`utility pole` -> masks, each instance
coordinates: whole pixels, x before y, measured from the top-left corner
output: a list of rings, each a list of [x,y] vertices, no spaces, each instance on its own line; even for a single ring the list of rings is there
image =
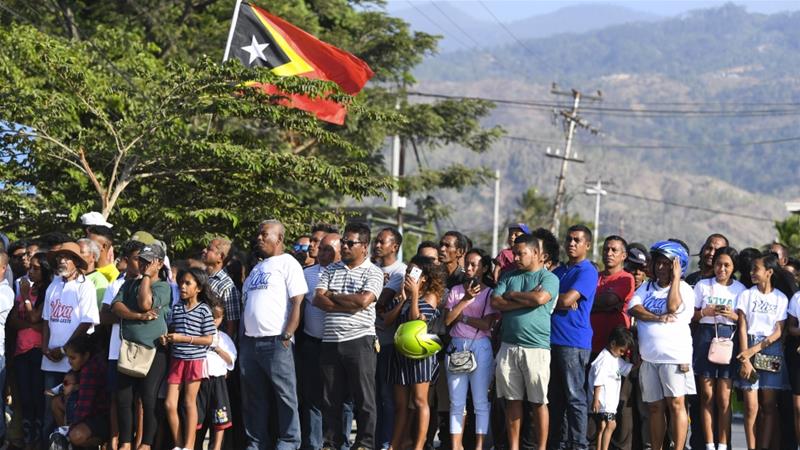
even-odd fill
[[[572,154],[572,145],[576,126],[580,126],[588,129],[597,134],[597,130],[590,128],[589,124],[578,116],[578,110],[582,99],[597,101],[601,100],[602,93],[599,90],[597,96],[592,96],[586,95],[574,89],[569,92],[558,91],[554,82],[551,94],[562,96],[571,96],[573,99],[573,106],[571,111],[563,110],[559,113],[563,118],[566,129],[566,139],[564,155],[560,155],[558,148],[553,154],[548,147],[548,149],[545,156],[557,158],[562,160],[555,198],[551,218],[551,226],[550,231],[557,236],[560,226],[560,215],[566,192],[566,180],[569,161],[581,163],[585,162]]]
[[[495,180],[494,203],[493,221],[492,242],[492,255],[498,255],[498,243],[499,221],[500,193],[500,171],[495,169]]]
[[[596,197],[594,220],[594,224],[592,248],[593,260],[596,264],[598,260],[597,244],[599,239],[599,228],[600,206],[600,201],[601,197],[606,195],[609,193],[603,189],[603,180],[599,179],[595,181],[586,181],[586,184],[591,185],[585,189],[585,194],[590,195],[595,195]],[[605,182],[609,185],[614,183]]]
[[[399,135],[395,135],[393,139],[392,160],[392,175],[396,183],[400,184],[399,182],[404,173],[404,162],[405,158],[403,142]],[[391,207],[397,210],[396,215],[397,229],[399,233],[403,234],[403,210],[406,206],[406,197],[400,195],[398,189],[394,188],[391,194]],[[398,252],[398,260],[403,261],[403,251],[401,245]],[[400,103],[398,98],[395,107],[396,111],[400,109]]]

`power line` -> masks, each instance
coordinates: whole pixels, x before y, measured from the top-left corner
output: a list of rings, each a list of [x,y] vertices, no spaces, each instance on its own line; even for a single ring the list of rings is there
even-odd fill
[[[676,202],[639,195],[629,193],[610,190],[605,190],[610,194],[637,199],[650,202],[659,203],[671,206],[694,210],[735,217],[765,222],[774,222],[774,220],[758,216],[739,213],[722,210],[694,205],[684,204]]]
[[[537,55],[518,38],[503,22],[499,20],[491,10],[480,0],[477,1],[483,8],[504,31],[522,48],[531,56],[536,59],[549,71],[550,71],[554,74],[556,73]]]
[[[694,145],[645,144],[612,144],[607,143],[600,145],[582,145],[581,148],[586,149],[620,148],[637,149],[667,149],[683,150],[685,149],[692,150],[700,148],[706,148],[702,144]],[[800,136],[738,143],[715,143],[712,147],[734,148],[775,144],[800,141]],[[516,141],[558,145],[562,143],[560,141],[521,137],[515,136],[501,136],[501,139]]]
[[[419,8],[410,0],[406,0],[409,5],[414,9],[423,17],[431,23],[443,33],[443,36],[451,38],[457,43],[465,49],[469,50],[469,46],[459,39],[452,35],[448,35],[447,31],[437,22],[430,18],[423,10]]]
[[[478,42],[469,34],[455,21],[443,10],[433,1],[428,2],[437,9],[441,14],[449,22],[460,32],[470,40],[476,47],[480,47],[480,43]]]
[[[627,116],[641,116],[654,115],[660,117],[671,115],[684,116],[734,116],[738,117],[765,116],[800,115],[800,108],[794,109],[734,110],[725,110],[721,109],[713,110],[707,109],[697,110],[675,109],[653,109],[611,108],[600,106],[586,106],[584,110],[607,115],[623,113]],[[465,99],[489,101],[498,104],[516,106],[544,110],[549,110],[563,106],[555,102],[542,100],[530,100],[526,101],[484,97],[452,95],[414,91],[409,91],[408,95],[422,97],[452,99]]]

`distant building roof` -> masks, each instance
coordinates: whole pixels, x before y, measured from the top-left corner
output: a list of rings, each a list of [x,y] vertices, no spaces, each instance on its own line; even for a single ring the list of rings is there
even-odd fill
[[[784,203],[786,208],[790,213],[796,214],[800,214],[800,199],[788,202]]]

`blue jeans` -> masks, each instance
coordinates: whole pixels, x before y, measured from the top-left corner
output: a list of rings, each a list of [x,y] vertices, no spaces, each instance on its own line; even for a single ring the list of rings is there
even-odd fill
[[[241,340],[239,357],[243,410],[243,420],[248,443],[247,450],[263,450],[276,448],[278,450],[295,450],[300,447],[301,437],[296,385],[296,376],[292,345],[286,348],[278,336],[273,337],[255,338],[243,336]],[[277,446],[269,434],[269,412],[270,390],[274,395],[277,413]]]
[[[587,369],[590,357],[590,349],[551,345],[551,375],[548,394],[550,413],[549,449],[584,449],[588,448],[587,433],[588,412],[587,387]]]
[[[43,374],[41,367],[42,354],[40,349],[35,348],[14,357],[14,372],[17,380],[17,392],[19,403],[15,402],[20,407],[23,419],[24,441],[27,445],[41,440],[40,435],[42,428],[42,419],[44,415],[44,406],[45,402],[43,394],[45,387]]]
[[[388,449],[392,437],[394,418],[393,385],[388,382],[388,371],[394,348],[392,344],[381,345],[381,349],[377,356],[376,379],[376,404],[378,412],[376,431],[376,449]]]
[[[52,432],[55,428],[55,423],[52,411],[52,398],[48,396],[45,396],[44,413],[42,424],[42,429],[41,438],[45,441],[47,440]],[[65,374],[60,372],[43,371],[44,385],[45,389],[50,389],[62,383],[64,378]]]
[[[320,370],[321,340],[310,336],[298,336],[296,358],[298,373],[298,387],[300,410],[300,420],[302,433],[301,450],[319,450],[324,447],[322,408],[323,384],[322,375]],[[341,450],[348,450],[351,444],[350,439],[353,417],[353,404],[352,399],[344,403],[343,408],[342,439],[344,443]]]

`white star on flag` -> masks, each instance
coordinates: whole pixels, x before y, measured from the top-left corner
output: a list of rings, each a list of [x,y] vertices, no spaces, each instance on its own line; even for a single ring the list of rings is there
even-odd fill
[[[250,65],[257,59],[261,59],[267,62],[267,59],[263,52],[264,49],[269,46],[269,43],[261,44],[258,43],[255,36],[253,34],[251,45],[247,46],[241,47],[241,49],[249,53],[250,57],[249,60],[248,65]]]

